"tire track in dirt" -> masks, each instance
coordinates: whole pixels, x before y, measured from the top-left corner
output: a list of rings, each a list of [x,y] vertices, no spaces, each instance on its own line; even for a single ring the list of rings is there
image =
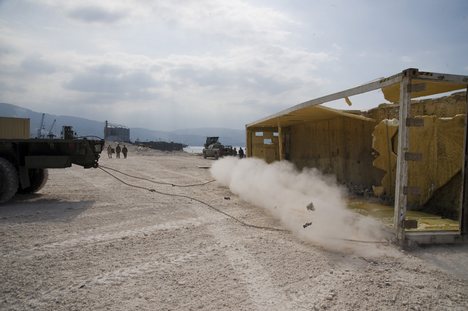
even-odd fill
[[[166,169],[158,168],[151,167],[147,170],[143,171],[137,170],[132,167],[125,167],[123,168],[111,165],[108,166],[111,168],[120,171],[127,174],[139,177],[148,179],[157,182],[174,183],[174,181],[179,175],[177,172]],[[132,183],[136,183],[139,182],[152,185],[163,187],[167,189],[173,187],[170,185],[164,185],[160,184],[158,185],[149,181],[145,180],[139,180],[139,179],[127,176],[114,171],[110,171],[123,179]],[[166,176],[161,176],[160,172],[165,171],[166,173],[170,173],[175,176],[164,175]]]
[[[190,174],[182,173],[178,170],[171,169],[166,166],[164,167],[155,167],[154,159],[150,158],[149,159],[145,159],[142,161],[147,162],[147,167],[151,168],[151,170],[144,172],[134,170],[130,167],[126,167],[122,168],[122,167],[117,168],[117,166],[113,166],[109,163],[109,167],[115,168],[121,170],[130,174],[135,175],[141,176],[149,179],[156,178],[169,178],[173,179],[179,177],[187,177],[198,182],[207,181],[203,179],[212,177],[208,174],[203,174],[208,176],[207,177],[203,176],[195,176],[195,174]],[[175,175],[175,177],[160,177],[160,172],[168,173],[171,175]],[[173,182],[173,180],[165,180],[168,182]],[[133,170],[133,174],[128,172]],[[159,180],[162,181],[164,180]]]
[[[71,249],[64,240],[48,249],[37,249],[52,256],[35,257],[29,260],[13,256],[2,261],[2,296],[0,310],[94,310],[99,309],[122,310],[150,310],[154,309],[175,310],[201,309],[210,310],[288,310],[353,310],[357,309],[416,310],[467,310],[466,283],[427,268],[424,263],[411,259],[406,255],[401,258],[374,261],[333,254],[318,247],[293,242],[296,238],[287,233],[269,232],[244,227],[198,203],[161,196],[117,185],[98,171],[76,168],[73,175],[60,170],[45,192],[44,212],[63,199],[70,201],[88,200],[89,204],[83,207],[77,206],[76,215],[83,215],[83,220],[69,219],[33,222],[29,226],[11,227],[19,220],[5,221],[4,232],[14,228],[11,234],[3,236],[3,244],[21,250],[35,243],[55,242],[50,238],[63,239],[62,233],[73,240]],[[243,201],[227,189],[213,183],[208,186],[169,190],[198,198],[249,223],[258,225],[275,226],[279,223],[261,209]],[[171,170],[179,166],[184,173],[205,178],[205,170],[192,169],[199,161],[186,161],[176,154],[124,163],[150,174],[161,166]],[[123,224],[132,216],[140,217],[152,201],[159,208],[155,212],[161,216],[160,222],[213,217],[214,221],[203,220],[204,224],[151,232],[152,219]],[[108,237],[104,235],[134,229],[150,229],[150,238],[136,235],[106,244]],[[32,213],[37,206],[35,200],[27,200],[22,212]],[[96,243],[85,239],[96,234],[101,238]],[[88,178],[97,178],[98,189],[88,182]],[[103,216],[93,222],[87,212]],[[156,171],[155,179],[170,173]],[[82,227],[89,230],[81,242]],[[180,177],[180,181],[189,183],[193,178]],[[135,208],[134,212],[126,213],[125,208]],[[102,208],[94,204],[109,204]],[[168,189],[154,185],[159,190]]]
[[[98,201],[113,202],[116,200],[115,195],[115,189],[112,188],[108,180],[99,181],[102,178],[97,178],[96,176],[97,171],[88,171],[85,173],[81,172],[82,168],[74,167],[69,168],[59,171],[61,172],[55,172],[52,170],[49,174],[49,181],[40,192],[44,196],[45,200],[49,198],[59,200],[67,199],[73,201],[79,200],[84,201]],[[67,184],[66,196],[63,196],[64,192],[63,186]],[[57,197],[56,192],[62,193],[62,197]],[[79,191],[75,190],[77,189],[82,189]]]
[[[321,274],[314,277],[305,277],[300,286],[296,283],[285,286],[286,294],[294,310],[324,310],[332,308],[336,304],[337,296],[340,291],[340,287],[346,286],[345,285],[346,280],[352,279],[353,275],[349,270],[337,267],[325,269]]]
[[[299,294],[289,291],[287,287],[281,286],[275,286],[269,273],[248,249],[243,245],[241,236],[235,233],[237,224],[230,222],[231,226],[223,226],[209,225],[208,228],[213,235],[214,239],[218,241],[221,245],[232,245],[232,247],[226,247],[225,253],[235,271],[240,278],[242,284],[245,288],[256,310],[305,310],[304,305],[313,306],[317,305],[317,302],[325,301],[329,303],[323,305],[330,305],[329,301],[330,297],[334,297],[334,293],[323,289],[320,293],[320,297],[312,303],[305,304],[310,297],[305,292]],[[260,217],[255,217],[255,224],[260,220],[271,224],[271,218],[262,211],[256,214],[256,208],[246,211],[245,208],[240,208],[236,203],[239,199],[236,195],[231,193],[227,188],[218,186],[210,185],[210,192],[211,196],[224,197],[228,192],[230,195],[230,200],[225,204],[229,206],[229,213],[233,214],[237,217],[242,218],[247,214],[251,215],[253,213]],[[204,215],[211,214],[209,210],[201,210],[205,207],[200,207],[196,209],[198,215]],[[264,234],[264,232],[253,229],[245,229],[252,230],[252,235]],[[274,234],[283,235],[282,231]],[[201,191],[195,188],[194,192]],[[327,275],[326,271],[323,276]],[[316,280],[320,283],[321,280]]]
[[[154,255],[149,257],[145,257],[144,262],[132,265],[95,276],[91,278],[87,277],[80,278],[76,278],[71,281],[65,286],[55,286],[39,294],[39,298],[32,298],[26,302],[29,306],[36,307],[43,307],[60,297],[75,293],[78,289],[98,287],[107,287],[115,285],[121,285],[131,279],[146,275],[158,270],[171,269],[180,264],[187,264],[195,259],[199,260],[211,256],[213,252],[218,252],[218,248],[206,247],[186,254],[174,253],[168,254],[154,253]]]
[[[86,172],[86,174],[84,174],[80,172],[73,168],[67,172],[75,178],[76,179],[74,180],[79,179],[85,182],[85,184],[89,187],[91,184],[94,188],[99,189],[109,189],[110,185],[110,184],[107,179],[96,178],[96,176],[102,174],[102,171],[98,169],[94,169],[91,171]]]
[[[239,238],[231,231],[226,230],[228,226],[221,227],[217,225],[213,225],[208,227],[213,236],[221,245],[226,247],[225,254],[240,278],[242,283],[246,289],[256,310],[294,310],[283,291],[279,288],[273,285],[272,279],[268,273],[249,251],[240,243]],[[228,245],[235,245],[235,248]]]
[[[100,202],[101,201],[110,202],[114,202],[119,201],[123,199],[121,195],[120,196],[117,187],[122,187],[123,190],[126,186],[114,179],[109,176],[108,178],[95,178],[92,176],[81,174],[78,172],[71,170],[69,173],[73,176],[75,181],[79,180],[89,188],[91,193],[95,193],[98,188]],[[99,180],[102,179],[99,183],[95,180]],[[101,170],[100,173],[105,174]],[[92,185],[93,187],[89,186]]]
[[[240,280],[244,288],[249,295],[252,304],[256,310],[294,310],[293,306],[281,289],[273,285],[272,279],[266,270],[244,246],[242,240],[242,235],[236,234],[235,230],[228,229],[238,225],[229,220],[224,226],[217,224],[208,225],[208,230],[221,247],[225,250],[225,254],[230,263]],[[204,206],[194,204],[193,209],[199,217],[210,217],[213,212],[209,210]],[[250,230],[254,233],[258,233],[258,229],[245,229]],[[267,234],[275,234],[270,232]]]
[[[105,233],[101,233],[82,236],[86,233],[96,231],[101,231],[117,227],[128,227],[132,225],[156,216],[145,216],[130,220],[102,226],[84,231],[80,231],[80,238],[75,238],[67,239],[42,245],[33,249],[18,252],[14,251],[3,255],[2,257],[15,257],[20,256],[27,259],[38,256],[42,256],[54,252],[60,252],[66,249],[82,245],[99,243],[147,233],[157,230],[176,228],[180,226],[199,226],[211,220],[222,219],[215,215],[210,215],[215,217],[205,218],[203,222],[199,217],[189,220],[185,220],[142,227],[138,229],[134,229]],[[87,186],[91,184],[108,192],[109,188],[102,183],[98,184],[94,182],[92,177],[85,176],[76,171],[70,170],[69,174],[76,176],[75,181]],[[108,215],[127,211],[119,208],[115,212],[109,211],[102,213]],[[74,237],[78,233],[69,233],[68,236]],[[141,210],[144,208],[135,208],[135,210]],[[113,205],[110,203],[105,203],[109,206]],[[92,217],[92,214],[85,217]],[[59,235],[63,238],[63,233]]]
[[[175,230],[187,227],[196,227],[208,224],[210,222],[219,220],[218,218],[198,217],[191,218],[142,227],[136,229],[122,230],[106,233],[99,233],[61,241],[43,245],[33,249],[19,252],[12,252],[1,257],[20,257],[23,259],[37,259],[38,256],[50,255],[52,253],[62,252],[66,250],[77,246],[82,247],[90,244],[103,243],[121,239],[124,238],[154,233],[155,231],[170,230]],[[122,226],[119,224],[115,224],[111,226]]]
[[[110,193],[115,194],[116,189],[122,189],[122,193],[130,189],[137,191],[142,194],[140,198],[148,203],[160,198],[168,197],[164,195],[152,193],[143,189],[136,189],[126,185],[106,174],[106,178],[107,182],[105,183],[96,184],[93,177],[81,175],[77,172],[73,172],[79,178],[90,184],[94,184],[98,189],[99,187],[101,193],[105,193],[108,198],[106,198],[106,202],[111,202],[126,203],[130,205],[134,203],[134,198],[129,198],[122,195],[110,195]],[[143,186],[170,194],[172,193],[177,194],[185,193],[187,191],[167,185],[158,185],[144,180],[140,180],[123,175],[118,177],[134,185]],[[164,170],[174,175],[190,176],[198,181],[206,181],[205,179],[197,178],[187,174],[183,174],[173,170]],[[134,175],[143,177],[146,173],[138,171],[135,171]],[[121,170],[126,172],[135,170],[129,167]],[[150,176],[149,179],[154,178],[154,176]],[[117,177],[120,174],[115,173]],[[182,200],[184,198],[178,198]],[[101,173],[105,173],[101,171]]]
[[[293,307],[283,291],[273,285],[271,278],[267,272],[255,259],[241,243],[233,236],[232,232],[226,232],[226,226],[220,227],[219,224],[208,226],[208,229],[216,240],[226,249],[225,254],[229,260],[231,265],[238,274],[257,310],[293,310]],[[199,216],[204,218],[208,217],[212,217],[214,212],[209,212],[206,206],[193,207]],[[217,194],[224,189],[210,187],[209,190],[217,190],[216,193]],[[196,192],[201,190],[189,191],[188,195],[196,195]],[[176,174],[176,171],[166,170],[172,173]],[[232,245],[235,245],[235,249],[233,249]],[[183,193],[187,193],[185,189]]]
[[[128,228],[141,225],[144,221],[148,221],[154,219],[161,219],[161,215],[152,214],[154,215],[146,215],[118,222],[114,221],[110,224],[102,225],[102,221],[98,226],[87,229],[76,228],[72,233],[69,229],[65,233],[63,228],[55,228],[47,231],[46,241],[43,236],[41,239],[42,245],[33,245],[37,248],[46,248],[50,245],[59,245],[63,243],[67,243],[66,241],[76,240],[76,235],[85,236],[96,236],[91,233],[96,232],[101,236],[108,234],[115,234],[115,232],[106,233],[106,231],[111,231],[115,228]],[[14,232],[20,233],[23,229],[26,230],[30,227],[30,224],[10,224],[8,230],[10,234]],[[61,241],[53,240],[57,237],[61,237]],[[8,254],[3,254],[3,257],[7,257]],[[117,211],[110,214],[118,213]]]
[[[156,222],[160,223],[166,219],[173,218],[180,219],[183,214],[174,214],[173,211],[167,210],[162,214],[155,210],[153,204],[145,204],[147,206],[131,208],[115,208],[111,211],[104,211],[88,212],[89,210],[83,211],[87,214],[81,214],[77,216],[73,216],[73,228],[66,222],[58,222],[52,228],[47,216],[53,216],[53,212],[35,213],[36,218],[40,217],[41,221],[33,223],[29,222],[17,222],[9,223],[8,220],[0,222],[2,228],[0,232],[7,240],[0,248],[4,249],[0,256],[1,258],[10,257],[9,252],[14,252],[16,257],[17,252],[26,247],[37,247],[41,244],[46,244],[59,243],[64,240],[76,238],[79,235],[89,235],[98,232],[102,233],[120,228],[128,228],[138,226],[150,222]],[[30,245],[16,245],[16,250],[11,248],[17,236],[27,233],[31,234]],[[22,219],[28,218],[29,215],[23,215]],[[102,206],[108,207],[113,205],[106,204]],[[135,212],[141,217],[134,217]],[[31,232],[31,228],[34,228],[34,232]],[[147,211],[144,213],[138,214],[137,213]],[[79,223],[75,220],[81,220]]]
[[[129,214],[131,215],[136,212],[147,211],[155,211],[155,207],[154,203],[139,203],[138,206],[132,207],[125,206],[124,208],[117,209],[115,204],[105,204],[97,205],[93,205],[93,208],[96,207],[96,210],[87,210],[83,213],[76,216],[75,219],[95,218],[99,218],[99,217],[112,215],[119,214]],[[105,210],[104,209],[111,208],[110,210]],[[167,206],[171,206],[168,203]],[[99,210],[99,209],[103,209],[103,210]]]
[[[293,306],[282,290],[274,286],[270,276],[266,270],[255,259],[241,243],[237,239],[233,237],[232,233],[225,230],[226,226],[220,228],[219,224],[207,226],[213,236],[221,245],[226,247],[225,253],[231,265],[238,274],[257,310],[293,310]],[[200,207],[206,210],[201,212],[198,208],[194,208],[202,218],[212,214],[207,212],[205,207]],[[164,169],[164,171],[177,175],[194,178],[193,175],[182,174],[172,170]],[[236,244],[235,249],[226,246]],[[195,193],[191,192],[192,196]]]

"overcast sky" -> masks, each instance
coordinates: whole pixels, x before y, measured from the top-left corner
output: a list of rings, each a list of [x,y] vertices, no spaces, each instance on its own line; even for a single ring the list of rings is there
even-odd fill
[[[311,99],[397,73],[406,68],[413,67],[426,71],[468,74],[468,0],[359,1],[257,0],[253,1],[231,0],[126,1],[116,0],[0,0],[0,101],[21,106],[40,112],[75,116],[139,127],[163,130],[204,127],[225,127],[242,129],[246,124],[289,107]],[[371,104],[367,98],[352,99],[354,108],[366,108]]]

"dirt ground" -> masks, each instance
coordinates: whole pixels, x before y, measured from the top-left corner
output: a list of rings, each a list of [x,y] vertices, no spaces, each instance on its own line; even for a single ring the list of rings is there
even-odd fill
[[[48,184],[37,194],[17,197],[11,202],[0,207],[0,241],[1,257],[0,280],[0,310],[468,310],[468,246],[443,246],[418,249],[410,252],[391,246],[392,254],[373,257],[343,252],[333,252],[301,240],[289,232],[275,232],[246,227],[196,201],[130,187],[120,182],[101,170],[74,168],[51,170]],[[128,159],[109,159],[103,153],[100,164],[134,175],[169,183],[192,184],[211,180],[210,171],[199,166],[210,166],[215,161],[184,153],[168,153],[153,151],[137,151],[131,146]],[[282,226],[262,209],[245,202],[215,182],[195,187],[174,187],[170,185],[155,184],[114,173],[126,182],[163,192],[189,196],[208,203],[251,224],[276,227]]]

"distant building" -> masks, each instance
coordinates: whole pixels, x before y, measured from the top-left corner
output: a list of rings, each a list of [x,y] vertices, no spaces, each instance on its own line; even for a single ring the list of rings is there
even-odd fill
[[[104,135],[104,139],[106,140],[124,142],[130,142],[130,129],[124,126],[120,125],[112,124],[107,121],[105,121]]]

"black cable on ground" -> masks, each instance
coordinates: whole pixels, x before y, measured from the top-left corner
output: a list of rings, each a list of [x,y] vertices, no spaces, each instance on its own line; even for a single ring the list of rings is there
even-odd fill
[[[162,195],[185,198],[188,199],[193,200],[202,204],[217,212],[222,214],[234,220],[244,226],[252,228],[271,231],[284,232],[289,232],[288,230],[284,229],[271,227],[254,225],[246,223],[242,220],[235,217],[203,201],[186,195],[178,194],[174,194],[163,192],[150,188],[140,186],[127,183],[118,177],[106,170],[104,166],[97,167],[111,176],[122,183],[128,186],[157,193]]]
[[[281,232],[290,232],[290,230],[265,226],[260,226],[246,223],[242,220],[219,209],[215,207],[210,204],[198,199],[185,195],[168,193],[145,187],[131,184],[124,181],[118,177],[106,170],[107,169],[113,170],[118,172],[124,175],[135,178],[155,182],[148,179],[129,175],[121,172],[117,170],[103,166],[97,167],[100,169],[122,183],[128,186],[157,193],[163,195],[184,198],[198,202],[208,207],[213,210],[230,218],[244,226],[257,229],[270,231]],[[351,239],[333,238],[337,240],[341,240],[349,242],[371,244],[388,244],[388,241],[371,241]],[[169,183],[161,183],[165,184],[173,185]],[[213,181],[209,181],[208,183]]]
[[[215,181],[214,179],[206,182],[194,184],[189,184],[185,185],[175,184],[167,182],[154,181],[154,180],[149,179],[132,175],[128,174],[116,169],[109,167],[101,165],[98,165],[101,167],[106,169],[111,170],[126,176],[133,178],[147,181],[152,183],[164,185],[170,185],[174,187],[187,187],[200,186],[208,184]]]

